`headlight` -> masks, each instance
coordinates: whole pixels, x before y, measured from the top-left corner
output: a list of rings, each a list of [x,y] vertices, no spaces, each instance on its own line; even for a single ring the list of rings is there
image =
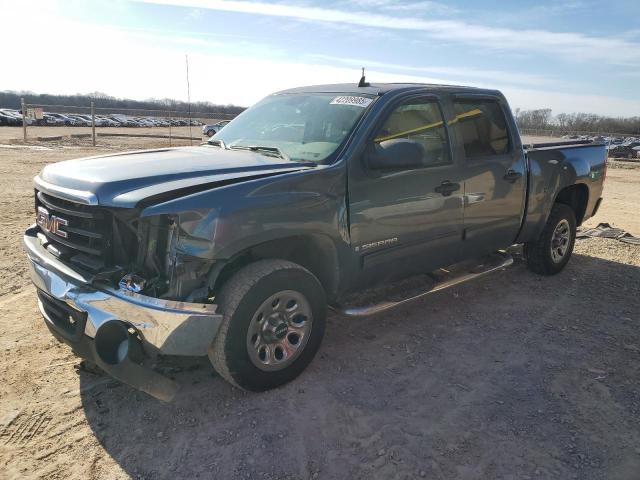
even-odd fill
[[[215,210],[207,209],[191,211],[174,215],[156,215],[141,218],[138,224],[138,232],[140,247],[135,268],[121,280],[121,288],[161,298],[180,300],[185,300],[194,290],[204,289],[202,294],[206,299],[207,275],[214,262],[210,254],[214,241],[218,218]]]

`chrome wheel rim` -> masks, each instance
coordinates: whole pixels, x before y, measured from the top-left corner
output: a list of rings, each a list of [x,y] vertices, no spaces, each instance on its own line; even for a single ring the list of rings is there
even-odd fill
[[[571,232],[569,223],[566,219],[562,219],[557,225],[553,233],[551,243],[551,254],[552,260],[556,263],[562,262],[569,248],[571,237]]]
[[[285,368],[294,362],[302,352],[308,341],[311,331],[313,320],[310,304],[302,294],[295,291],[287,290],[275,293],[266,299],[255,312],[248,328],[246,341],[248,354],[253,364],[258,368],[265,371],[277,371]]]

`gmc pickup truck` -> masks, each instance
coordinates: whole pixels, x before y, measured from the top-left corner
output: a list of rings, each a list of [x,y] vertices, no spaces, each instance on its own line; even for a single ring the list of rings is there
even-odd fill
[[[215,370],[234,385],[250,391],[263,391],[291,381],[311,362],[323,337],[328,306],[345,315],[369,315],[509,265],[513,261],[506,249],[522,243],[527,265],[539,275],[560,273],[571,257],[577,225],[596,213],[600,203],[606,169],[605,145],[580,142],[524,146],[505,97],[498,91],[454,86],[410,84],[372,84],[358,83],[297,88],[270,95],[238,116],[202,146],[119,153],[50,164],[35,179],[36,223],[25,232],[24,242],[41,312],[53,335],[114,377],[163,400],[171,400],[179,386],[152,367],[157,355],[209,356]]]

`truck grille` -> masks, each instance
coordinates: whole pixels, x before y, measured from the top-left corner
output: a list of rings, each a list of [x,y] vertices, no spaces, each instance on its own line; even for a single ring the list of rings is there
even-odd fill
[[[95,271],[105,266],[110,260],[110,253],[112,222],[111,213],[99,207],[81,204],[51,196],[40,191],[36,191],[36,211],[40,207],[45,209],[47,219],[56,217],[58,221],[62,221],[60,229],[57,233],[40,225],[40,229],[47,239],[47,249],[53,254],[61,258],[91,271]]]

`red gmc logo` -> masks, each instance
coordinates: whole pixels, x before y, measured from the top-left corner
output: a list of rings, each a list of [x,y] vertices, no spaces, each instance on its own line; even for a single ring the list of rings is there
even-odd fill
[[[68,234],[59,227],[63,226],[67,226],[69,222],[65,219],[61,218],[54,215],[50,215],[48,211],[43,207],[38,207],[37,210],[36,222],[43,230],[59,236],[63,238],[67,238]]]

